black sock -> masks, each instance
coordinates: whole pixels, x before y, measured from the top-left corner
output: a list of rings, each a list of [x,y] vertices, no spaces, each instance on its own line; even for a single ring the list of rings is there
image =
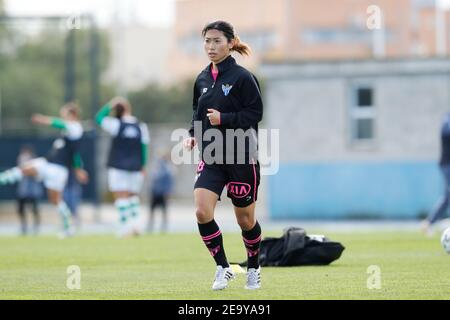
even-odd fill
[[[261,238],[261,227],[257,221],[255,225],[251,230],[247,231],[242,230],[242,234],[244,243],[247,250],[248,262],[248,268],[253,268],[257,269],[259,266],[259,258]]]
[[[213,220],[205,224],[198,224],[198,227],[203,240],[218,266],[229,267],[226,257],[225,252],[223,245],[223,240],[221,232],[215,220]]]

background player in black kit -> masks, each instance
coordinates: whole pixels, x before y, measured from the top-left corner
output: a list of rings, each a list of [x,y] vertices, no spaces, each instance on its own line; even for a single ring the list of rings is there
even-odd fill
[[[217,264],[217,268],[212,290],[224,289],[234,276],[226,257],[221,232],[214,218],[214,210],[224,187],[227,187],[227,194],[232,200],[237,221],[242,231],[243,241],[247,250],[248,264],[246,289],[260,289],[259,249],[261,238],[261,228],[255,217],[255,204],[259,183],[259,164],[257,160],[257,138],[258,122],[262,120],[263,109],[262,100],[257,80],[250,72],[238,65],[230,53],[235,51],[243,55],[249,55],[250,49],[235,33],[233,26],[223,21],[216,21],[205,26],[202,32],[204,39],[204,49],[211,62],[198,76],[194,85],[193,114],[193,122],[190,132],[191,138],[184,140],[186,148],[191,149],[199,142],[201,158],[197,171],[194,193],[198,226],[203,240]],[[210,155],[206,154],[207,146],[213,142],[203,138],[207,129],[215,129],[223,135],[221,150]],[[233,148],[226,138],[225,130],[238,130],[249,133],[244,146],[236,144]],[[202,130],[194,130],[194,124],[202,124]]]

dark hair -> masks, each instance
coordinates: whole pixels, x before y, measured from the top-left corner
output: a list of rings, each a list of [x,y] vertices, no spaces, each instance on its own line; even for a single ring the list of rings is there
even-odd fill
[[[235,34],[234,27],[229,23],[225,21],[219,21],[221,20],[209,23],[203,28],[202,32],[202,36],[205,37],[206,33],[210,30],[217,30],[223,32],[224,36],[227,38],[228,42],[235,40],[235,45],[230,49],[237,52],[242,55],[250,55],[251,51],[250,46],[245,43],[240,41],[239,35]]]
[[[32,145],[28,144],[24,144],[24,146],[23,144],[20,151],[21,153],[24,152],[28,152],[32,154],[35,154],[34,147]]]
[[[115,117],[119,119],[121,119],[123,116],[125,112],[125,106],[121,103],[117,103],[114,108],[115,113]]]

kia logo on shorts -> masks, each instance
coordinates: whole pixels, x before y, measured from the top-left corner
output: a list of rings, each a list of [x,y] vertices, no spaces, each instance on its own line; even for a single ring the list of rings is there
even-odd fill
[[[251,190],[251,189],[250,185],[246,183],[236,182],[231,182],[227,184],[227,190],[236,198],[243,198],[249,194]]]

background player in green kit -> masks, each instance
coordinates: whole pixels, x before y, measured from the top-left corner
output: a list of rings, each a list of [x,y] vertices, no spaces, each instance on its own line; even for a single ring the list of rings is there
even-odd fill
[[[80,120],[80,114],[79,107],[74,103],[69,103],[61,107],[60,112],[60,118],[53,117],[36,114],[32,116],[31,121],[35,124],[48,126],[57,129],[61,131],[61,136],[53,142],[53,146],[47,157],[35,158],[19,166],[0,173],[0,185],[11,184],[16,183],[26,176],[32,176],[43,182],[47,190],[49,201],[56,206],[60,215],[62,220],[63,230],[60,237],[66,237],[73,234],[73,230],[71,226],[71,214],[70,210],[62,198],[62,193],[67,182],[68,174],[69,170],[73,167],[77,178],[81,183],[87,183],[88,179],[88,174],[82,167],[82,162],[79,150],[81,138],[83,134],[83,130]]]
[[[108,158],[108,184],[109,190],[113,193],[115,201],[115,205],[119,213],[120,220],[119,235],[121,237],[142,232],[142,224],[140,220],[140,200],[139,195],[143,185],[148,154],[148,146],[150,139],[147,125],[138,121],[138,119],[132,115],[132,111],[130,103],[125,98],[117,97],[102,107],[97,114],[96,121],[101,127],[101,128],[112,136],[112,142]]]

